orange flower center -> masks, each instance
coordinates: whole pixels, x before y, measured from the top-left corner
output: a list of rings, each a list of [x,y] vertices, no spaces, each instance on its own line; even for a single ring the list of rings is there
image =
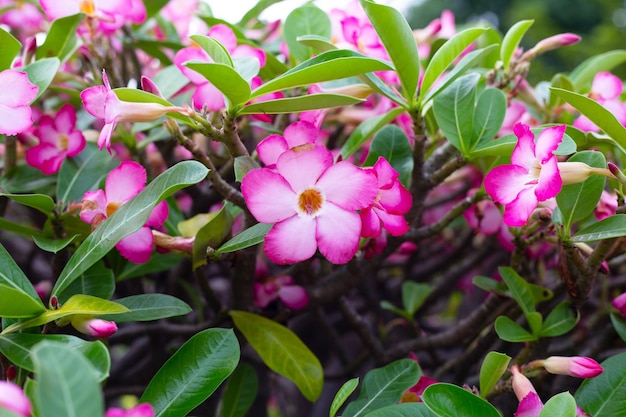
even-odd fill
[[[298,197],[298,206],[301,212],[305,213],[308,215],[314,215],[322,206],[324,200],[322,194],[318,190],[312,189],[307,189],[302,192]]]
[[[105,210],[108,218],[110,216],[122,205],[116,202],[111,202],[107,204]]]
[[[94,2],[91,0],[82,0],[80,3],[80,11],[84,13],[89,16],[93,16],[95,14],[95,10],[96,8]]]

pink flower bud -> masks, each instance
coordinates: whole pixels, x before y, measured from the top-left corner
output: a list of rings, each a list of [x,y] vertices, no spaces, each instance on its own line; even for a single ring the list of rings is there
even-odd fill
[[[591,378],[596,376],[603,372],[603,369],[599,363],[592,359],[587,357],[570,357],[552,356],[540,362],[548,372],[555,374],[566,375],[584,378]]]
[[[109,408],[103,417],[154,417],[155,413],[152,407],[149,403],[142,403],[129,410],[125,410],[118,408]]]
[[[612,303],[613,307],[620,311],[621,315],[626,317],[626,292],[620,295],[612,300]]]
[[[510,370],[512,374],[512,386],[516,396],[520,402],[530,393],[536,393],[536,391],[530,380],[524,375],[520,371],[518,365],[513,365]]]
[[[524,54],[521,59],[522,61],[529,60],[533,58],[538,55],[557,48],[573,44],[579,42],[581,39],[581,37],[575,34],[569,33],[562,33],[544,39],[540,41],[532,48],[525,53]]]
[[[0,408],[8,410],[22,417],[30,417],[32,412],[31,403],[20,387],[12,382],[0,381]]]
[[[75,316],[71,321],[72,326],[81,333],[100,338],[108,338],[117,331],[117,326],[115,322],[81,316]]]

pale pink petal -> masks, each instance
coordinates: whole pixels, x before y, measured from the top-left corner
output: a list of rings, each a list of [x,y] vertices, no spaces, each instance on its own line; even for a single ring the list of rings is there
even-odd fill
[[[173,61],[174,63],[185,76],[194,84],[202,84],[207,83],[207,79],[197,72],[190,69],[183,64],[192,61],[196,61],[206,63],[214,62],[205,51],[198,47],[188,47],[179,50],[175,55]]]
[[[81,92],[80,96],[84,106],[88,113],[97,118],[101,119],[105,119],[105,100],[109,90],[106,86],[100,85],[96,86],[90,87]]]
[[[242,181],[241,190],[249,210],[259,222],[266,223],[275,223],[286,219],[296,214],[297,200],[297,195],[282,176],[268,169],[255,169],[247,173]]]
[[[535,151],[536,159],[540,161],[541,165],[550,159],[555,159],[554,152],[558,147],[562,140],[566,126],[564,125],[558,125],[545,128],[539,135],[535,147]]]
[[[275,165],[278,158],[281,154],[289,149],[289,147],[284,137],[277,134],[272,134],[264,139],[258,144],[256,150],[262,163],[267,166],[271,166]]]
[[[74,157],[82,151],[86,145],[86,141],[81,131],[77,130],[66,135],[67,139],[67,157]]]
[[[285,305],[289,308],[296,310],[304,308],[308,305],[309,299],[306,291],[303,287],[296,285],[289,285],[287,286],[282,286],[278,292],[278,296]]]
[[[257,59],[259,63],[259,67],[263,67],[266,62],[266,55],[264,51],[259,48],[255,48],[249,45],[238,45],[233,51],[232,49],[231,56],[234,58],[249,57]]]
[[[91,224],[94,218],[99,215],[105,218],[107,217],[106,210],[107,201],[106,196],[103,190],[99,189],[100,190],[90,191],[86,192],[83,197],[83,208],[80,213],[80,217],[82,221],[86,222]]]
[[[381,222],[378,216],[374,213],[373,208],[367,208],[360,211],[361,223],[362,221],[361,237],[368,238],[375,238],[379,236],[381,232]]]
[[[45,144],[40,144],[30,148],[25,152],[25,160],[28,165],[40,169],[44,175],[50,175],[58,172],[62,163],[65,158],[65,151],[61,151],[53,145]]]
[[[290,184],[292,189],[297,193],[314,186],[320,177],[333,163],[333,155],[323,146],[307,144],[293,148],[285,152],[278,158],[277,165],[277,170],[285,179]]]
[[[201,109],[205,107],[210,111],[219,111],[225,108],[225,102],[223,94],[212,84],[206,81],[204,84],[198,84],[192,98],[194,105],[197,109]]]
[[[513,417],[538,417],[541,412],[543,405],[538,395],[534,392],[529,392],[520,402],[517,410]]]
[[[601,129],[600,128],[588,118],[584,115],[580,115],[579,117],[575,119],[572,125],[578,129],[583,131],[586,132],[597,132]]]
[[[63,1],[57,0],[40,0],[40,3],[47,17],[51,21],[57,19],[57,18],[71,15],[79,13],[81,11],[79,2],[74,0],[67,0]]]
[[[145,224],[146,227],[159,228],[163,225],[168,216],[169,212],[168,206],[166,201],[162,201],[156,205]]]
[[[60,133],[68,134],[74,130],[76,125],[76,114],[74,109],[72,105],[68,103],[61,107],[57,112],[55,116],[55,125],[57,129]]]
[[[97,143],[98,148],[101,150],[106,147],[107,151],[111,154],[111,140],[112,134],[117,124],[116,120],[111,123],[108,123],[103,126],[99,135]]]
[[[113,202],[122,204],[125,203],[137,195],[145,186],[147,178],[146,170],[139,163],[132,161],[123,161],[119,166],[111,171],[107,177],[105,185],[105,192],[109,203]]]
[[[404,188],[400,182],[395,182],[391,188],[379,190],[377,199],[380,206],[390,213],[397,214],[404,214],[408,212],[412,205],[412,197],[409,191],[405,188]]]
[[[524,189],[520,192],[515,200],[505,206],[503,217],[503,222],[509,226],[524,226],[527,222],[530,216],[536,207],[538,202],[534,192],[534,187],[529,187]]]
[[[400,236],[404,234],[409,230],[409,226],[406,220],[403,215],[392,214],[388,212],[374,208],[373,210],[376,214],[382,223],[384,228],[393,236]]]
[[[377,179],[372,170],[365,170],[358,167],[348,161],[341,161],[327,169],[320,178],[316,185],[322,190],[326,200],[331,202],[347,210],[356,210],[364,208],[372,204],[378,193]]]
[[[286,127],[284,133],[284,138],[290,148],[305,144],[314,144],[318,135],[318,129],[311,123],[304,121],[297,121]]]
[[[511,158],[511,162],[512,164],[521,166],[529,170],[533,168],[536,162],[534,135],[530,129],[530,127],[521,123],[517,123],[514,127],[514,134],[518,137],[518,141],[513,151]]]
[[[117,243],[115,247],[123,257],[134,263],[138,264],[147,262],[150,258],[153,247],[153,237],[152,230],[147,227],[142,227],[137,231],[125,237]]]
[[[358,249],[362,225],[359,214],[355,211],[348,211],[330,202],[326,202],[324,213],[317,217],[317,224],[316,237],[320,252],[331,262],[337,264],[344,264],[354,257]]]
[[[342,32],[344,39],[353,45],[358,47],[358,43],[360,32],[360,27],[358,19],[352,16],[346,18],[341,21]]]
[[[537,185],[535,189],[535,194],[538,201],[544,201],[557,195],[560,191],[562,187],[562,180],[558,168],[558,163],[556,157],[553,157],[546,163],[542,165]]]
[[[0,106],[16,107],[29,105],[31,101],[33,101],[37,95],[38,87],[30,82],[26,73],[14,70],[8,69],[7,70],[0,72]]]
[[[492,169],[486,176],[484,180],[485,191],[491,196],[493,200],[506,205],[515,199],[519,193],[526,185],[532,179],[525,168],[520,166],[507,164],[498,166]]]
[[[0,381],[0,408],[7,410],[21,417],[31,417],[32,409],[30,401],[20,386],[11,382],[5,381]]]
[[[626,125],[626,107],[622,101],[616,100],[608,100],[602,103],[604,107],[612,113],[622,125]]]
[[[591,90],[592,94],[597,95],[604,100],[614,99],[620,96],[623,90],[623,84],[620,78],[609,72],[600,72],[595,75],[592,83]]]
[[[273,262],[279,264],[290,264],[302,261],[311,258],[315,253],[317,248],[316,235],[316,222],[315,218],[308,216],[295,216],[275,224],[265,237],[264,250],[268,258]]]
[[[33,124],[31,108],[29,106],[11,107],[6,106],[0,102],[0,134],[14,135],[22,132],[30,128]]]
[[[219,24],[212,26],[208,33],[208,36],[213,38],[220,42],[229,52],[233,51],[237,46],[237,40],[236,36],[233,31],[230,27],[224,24]]]

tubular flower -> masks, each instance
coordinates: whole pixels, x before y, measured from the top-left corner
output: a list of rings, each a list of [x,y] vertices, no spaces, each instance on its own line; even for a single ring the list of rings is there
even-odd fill
[[[518,408],[513,417],[538,417],[543,407],[543,404],[530,380],[520,372],[518,365],[513,365],[510,370],[512,374],[512,386],[515,394],[519,402]]]
[[[23,417],[30,417],[32,412],[32,407],[30,401],[19,386],[11,382],[4,381],[0,381],[0,409],[4,409]]]
[[[30,102],[36,98],[39,88],[30,82],[26,73],[14,70],[8,69],[0,72],[0,134],[15,135],[25,131],[32,126],[33,123]]]
[[[494,168],[486,176],[484,182],[485,189],[494,201],[504,205],[504,222],[509,226],[521,226],[525,225],[532,212],[537,206],[539,202],[544,201],[556,196],[561,190],[563,182],[560,175],[557,159],[554,153],[562,139],[565,129],[565,125],[549,127],[541,132],[535,144],[533,133],[527,125],[519,123],[514,126],[514,132],[518,140],[511,157],[511,164],[502,165]]]
[[[586,357],[570,357],[552,356],[544,360],[533,361],[529,366],[532,368],[539,367],[545,368],[549,373],[562,375],[566,375],[583,378],[592,378],[602,373],[603,369],[601,365],[593,359]]]
[[[359,168],[346,160],[333,164],[332,154],[321,145],[306,144],[291,149],[281,154],[276,163],[276,171],[266,168],[253,169],[243,178],[241,189],[249,209],[256,219],[263,223],[275,223],[265,237],[265,252],[269,259],[278,264],[294,263],[308,259],[314,255],[317,249],[331,262],[341,264],[348,262],[357,252],[362,224],[358,211],[372,204],[378,192],[376,177],[372,172]]]

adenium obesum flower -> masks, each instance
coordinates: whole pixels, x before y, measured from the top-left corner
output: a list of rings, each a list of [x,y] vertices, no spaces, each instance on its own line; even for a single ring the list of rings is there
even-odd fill
[[[174,113],[189,114],[190,109],[184,107],[170,106],[166,106],[157,102],[159,98],[155,96],[155,102],[129,102],[120,100],[111,88],[104,69],[102,75],[104,85],[90,87],[82,91],[80,96],[87,111],[96,118],[105,120],[105,124],[101,131],[97,143],[100,150],[106,147],[111,154],[111,136],[118,122],[145,122],[157,120],[168,113]]]
[[[254,300],[255,304],[262,308],[267,307],[271,302],[277,298],[281,300],[285,306],[295,310],[305,308],[309,300],[306,290],[302,287],[296,284],[291,276],[283,275],[274,277],[270,277],[261,282],[254,282]]]
[[[305,144],[291,149],[281,154],[276,163],[276,170],[261,168],[252,170],[243,178],[241,189],[249,209],[260,223],[275,223],[266,236],[264,248],[269,260],[279,264],[294,263],[308,259],[314,255],[317,249],[332,263],[342,264],[347,262],[357,253],[362,225],[358,211],[371,205],[378,194],[377,179],[371,171],[358,168],[347,160],[333,164],[333,155],[321,145]]]
[[[30,103],[36,98],[39,88],[30,82],[26,73],[10,69],[0,72],[0,134],[15,135],[25,131],[31,127],[33,123]]]
[[[124,161],[116,168],[111,171],[107,177],[104,190],[90,191],[84,194],[80,218],[84,221],[91,224],[93,229],[111,215],[120,207],[138,194],[145,187],[147,176],[145,169],[135,161]],[[115,246],[123,257],[134,263],[144,263],[148,261],[152,252],[154,238],[151,228],[158,228],[162,226],[168,215],[167,203],[163,200],[154,209],[143,227],[120,240]]]
[[[71,318],[71,324],[75,329],[84,334],[99,338],[107,338],[114,334],[118,329],[115,322],[78,315]]]
[[[4,381],[0,381],[0,409],[4,409],[9,411],[22,417],[30,417],[32,412],[32,407],[30,401],[23,391],[21,387],[11,382]]]
[[[592,378],[602,373],[603,369],[599,363],[588,357],[573,357],[551,356],[544,360],[539,360],[531,362],[529,366],[531,369],[543,367],[547,371],[553,374],[566,375],[583,378]]]
[[[622,125],[626,125],[626,105],[619,99],[623,91],[623,84],[621,79],[612,73],[603,71],[597,73],[594,77],[589,94],[589,97],[595,100],[605,108],[611,112]],[[585,115],[581,115],[573,121],[573,126],[586,132],[597,132],[601,129]]]
[[[279,156],[284,152],[291,148],[305,144],[314,144],[319,134],[319,130],[312,124],[306,121],[297,121],[286,127],[282,136],[277,134],[272,134],[263,139],[257,146],[257,152],[261,161],[268,168],[274,168]]]
[[[84,149],[86,142],[82,132],[76,128],[76,113],[71,104],[66,104],[58,110],[55,116],[45,115],[40,118],[36,135],[39,139],[39,144],[28,149],[25,154],[25,160],[29,165],[41,170],[43,174],[48,175],[58,172],[62,163],[66,157],[74,157]]]
[[[118,408],[111,408],[106,411],[104,417],[154,417],[155,413],[153,407],[148,403],[141,403],[132,408],[133,409],[126,410]]]

